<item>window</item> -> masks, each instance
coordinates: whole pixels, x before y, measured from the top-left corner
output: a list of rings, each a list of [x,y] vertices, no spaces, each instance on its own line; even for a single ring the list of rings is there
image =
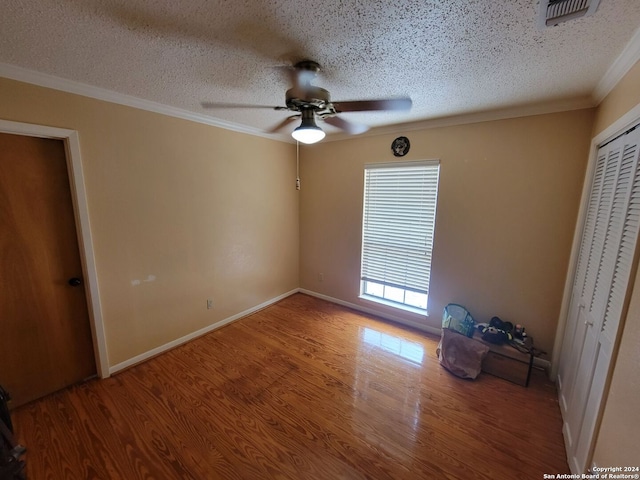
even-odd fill
[[[361,286],[360,297],[421,313],[426,313],[429,287],[439,173],[439,161],[365,165]]]

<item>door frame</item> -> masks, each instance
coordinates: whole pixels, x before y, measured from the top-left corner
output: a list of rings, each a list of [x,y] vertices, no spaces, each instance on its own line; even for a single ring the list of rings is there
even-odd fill
[[[640,121],[640,103],[631,109],[592,139],[579,210],[565,285],[552,356],[552,365],[550,376],[554,381],[558,378],[559,362],[573,294],[573,287],[581,245],[583,232],[587,214],[588,204],[597,162],[597,155],[600,146],[622,134]],[[603,414],[609,392],[610,381],[614,373],[617,351],[627,313],[628,296],[632,283],[627,288],[627,292],[616,336],[614,340],[609,367],[606,377],[603,381],[603,390],[595,420],[595,426],[587,440],[588,444],[585,464],[586,468],[591,468],[592,457],[601,419]],[[637,261],[639,247],[636,246],[634,265]],[[635,267],[631,271],[630,282],[633,282]],[[565,432],[566,421],[563,417],[563,435]],[[573,471],[573,465],[569,464],[573,473],[583,473]],[[558,388],[564,388],[560,384]]]
[[[66,159],[77,234],[79,245],[79,251],[85,283],[85,290],[96,365],[96,372],[100,378],[110,377],[109,366],[100,297],[90,224],[82,164],[78,132],[74,130],[9,121],[0,119],[0,132],[20,135],[62,140],[65,147]]]

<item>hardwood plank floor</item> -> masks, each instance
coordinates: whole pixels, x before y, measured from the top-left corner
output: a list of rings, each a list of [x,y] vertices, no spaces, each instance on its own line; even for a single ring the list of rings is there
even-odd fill
[[[438,339],[302,294],[298,294],[108,379],[91,381],[51,395],[13,411],[17,437],[27,448],[27,473],[29,480],[114,479],[421,479],[541,479],[544,473],[569,473],[564,451],[560,415],[555,388],[540,371],[535,371],[528,389],[482,373],[476,381],[465,381],[451,375],[439,365],[435,352]]]

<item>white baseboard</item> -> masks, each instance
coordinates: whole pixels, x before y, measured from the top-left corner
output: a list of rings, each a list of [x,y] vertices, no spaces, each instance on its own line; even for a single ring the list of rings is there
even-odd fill
[[[538,357],[534,357],[533,365],[540,368],[544,369],[547,373],[551,371],[551,362],[548,360],[543,359]]]
[[[144,361],[174,348],[226,325],[234,321],[247,316],[271,305],[287,297],[299,292],[298,288],[292,290],[253,307],[227,318],[163,345],[136,356],[130,359],[112,366],[108,369],[110,375]]]
[[[422,324],[383,312],[373,309],[365,307],[332,297],[316,292],[304,289],[299,289],[299,292],[312,296],[343,306],[365,313],[381,317],[387,320],[414,328],[437,336],[441,336],[441,329]]]
[[[417,329],[437,336],[441,336],[441,329],[426,325],[424,325],[382,312],[338,299],[316,292],[304,289],[299,289],[299,292],[312,296],[340,305],[359,311],[381,317],[385,319]],[[551,368],[551,362],[547,360],[538,357],[534,357],[534,366],[544,369],[548,372]]]
[[[361,312],[377,316],[387,320],[417,329],[436,336],[441,336],[441,329],[425,325],[359,305],[305,289],[296,288],[253,307],[203,328],[163,345],[131,358],[125,361],[109,367],[109,375],[113,374],[149,359],[233,322],[265,308],[296,293],[302,293]],[[534,357],[534,365],[547,370],[552,366],[549,361]]]

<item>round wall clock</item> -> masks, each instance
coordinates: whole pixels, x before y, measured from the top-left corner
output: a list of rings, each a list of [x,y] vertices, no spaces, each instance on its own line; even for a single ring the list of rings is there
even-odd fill
[[[406,155],[409,151],[410,147],[410,143],[407,137],[402,136],[397,138],[392,142],[391,149],[394,156],[400,157]]]

